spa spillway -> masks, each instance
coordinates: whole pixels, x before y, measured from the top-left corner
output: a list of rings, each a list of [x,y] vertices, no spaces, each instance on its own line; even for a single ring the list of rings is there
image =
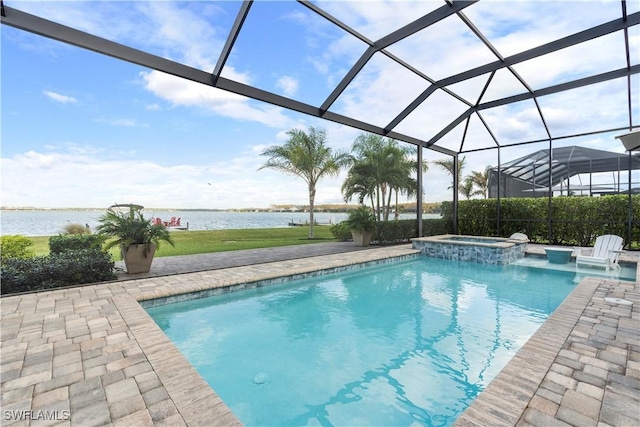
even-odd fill
[[[446,235],[432,236],[412,239],[412,244],[415,249],[420,249],[424,255],[432,257],[489,264],[508,264],[525,256],[526,242],[509,238],[474,236],[454,235]]]

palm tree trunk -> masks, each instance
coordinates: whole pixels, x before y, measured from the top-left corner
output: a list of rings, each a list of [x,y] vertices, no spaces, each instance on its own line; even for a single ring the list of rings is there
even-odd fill
[[[398,204],[399,206],[398,199],[398,194],[399,192],[397,188],[395,191],[395,211],[394,220],[398,220],[399,218],[399,213]]]
[[[391,189],[389,189],[389,191],[386,205],[385,216],[385,221],[387,221],[389,220],[390,210],[390,205],[392,197],[393,190]]]
[[[381,186],[382,201],[383,205],[382,208],[383,212],[382,212],[385,222],[388,218],[388,207],[389,206],[385,207],[386,197],[386,184],[383,183]]]
[[[309,239],[314,239],[314,203],[316,190],[314,185],[310,184],[309,187],[309,218],[310,222],[309,229]]]
[[[377,200],[376,213],[377,220],[380,221],[381,219],[380,214],[381,216],[380,203],[380,189],[379,185],[376,189],[376,196]]]

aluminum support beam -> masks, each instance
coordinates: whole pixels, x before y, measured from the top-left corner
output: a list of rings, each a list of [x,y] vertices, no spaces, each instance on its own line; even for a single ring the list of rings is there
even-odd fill
[[[427,147],[430,147],[445,135],[456,127],[460,123],[474,112],[488,109],[513,103],[535,98],[585,86],[640,73],[640,65],[635,65],[627,69],[625,68],[588,77],[537,90],[531,93],[524,93],[480,104],[476,107],[470,108],[427,142]],[[539,142],[548,141],[546,139],[530,142]]]
[[[322,115],[326,112],[337,99],[376,52],[380,51],[387,47],[440,21],[452,15],[478,1],[478,0],[462,1],[457,2],[452,6],[445,5],[426,15],[408,24],[396,31],[384,37],[373,43],[363,54],[332,92],[321,106]]]
[[[21,11],[5,5],[5,15],[1,19],[2,24],[33,33],[45,37],[129,62],[145,67],[163,72],[207,85],[211,85],[211,74],[164,58],[80,31]]]
[[[223,68],[239,35],[245,20],[248,15],[251,6],[253,2],[251,1],[243,1],[234,23],[231,29],[213,72],[213,84],[215,85],[221,74]]]
[[[557,93],[599,83],[640,73],[640,64],[633,66],[599,74],[536,90],[530,93],[524,93],[480,104],[477,107],[478,110],[483,110],[522,101],[525,100]]]
[[[422,145],[418,145],[417,150],[417,194],[416,211],[418,224],[417,225],[417,237],[423,237],[423,223],[422,219],[423,215],[422,209],[423,209],[423,169],[423,149]]]
[[[627,16],[627,21],[620,18],[563,38],[511,56],[504,59],[504,61],[496,61],[449,77],[441,80],[436,83],[439,87],[448,86],[466,80],[503,68],[508,67],[529,60],[603,36],[635,25],[640,24],[640,11]]]
[[[627,19],[620,18],[609,22],[546,44],[511,56],[458,74],[435,82],[433,86],[428,88],[415,99],[411,104],[414,109],[423,102],[432,93],[437,89],[442,88],[489,73],[494,72],[503,68],[509,68],[513,65],[597,38],[629,27],[640,23],[640,11],[628,16]],[[407,116],[411,112],[406,109],[384,128],[390,130]],[[433,145],[433,139],[428,143]],[[527,87],[526,81],[522,83]],[[518,79],[519,75],[515,74]]]
[[[2,23],[16,28],[109,56],[132,63],[226,91],[316,117],[321,117],[331,121],[366,131],[382,135],[385,129],[335,113],[328,113],[322,116],[318,107],[307,104],[247,85],[220,76],[214,83],[213,74],[200,70],[108,40],[5,6],[6,16],[2,17]],[[393,131],[388,136],[398,140],[416,145],[424,145],[425,141]],[[451,155],[452,151],[438,147],[437,151]]]
[[[453,156],[452,175],[453,183],[452,187],[453,191],[453,233],[458,234],[458,221],[459,189],[459,184],[458,180],[459,168],[458,156],[457,154]]]
[[[459,12],[465,8],[477,2],[479,0],[473,0],[469,1],[457,1],[450,5],[445,5],[426,15],[410,23],[390,34],[380,39],[373,44],[378,50],[383,49],[436,23],[450,16]]]

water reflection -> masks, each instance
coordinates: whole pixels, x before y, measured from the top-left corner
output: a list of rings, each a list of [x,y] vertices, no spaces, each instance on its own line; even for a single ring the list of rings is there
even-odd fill
[[[481,266],[477,264],[422,258],[414,261],[381,266],[368,270],[328,276],[305,281],[149,309],[168,335],[246,425],[353,425],[377,423],[388,425],[450,425],[566,296],[573,287],[572,274],[521,268]],[[258,373],[269,379],[257,385],[253,380]],[[195,332],[192,326],[203,323],[208,325]]]

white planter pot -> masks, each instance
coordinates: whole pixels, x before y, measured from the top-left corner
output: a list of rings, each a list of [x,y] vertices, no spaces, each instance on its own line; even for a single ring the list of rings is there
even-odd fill
[[[370,231],[361,231],[351,230],[351,235],[352,233],[353,240],[356,246],[368,246],[370,243],[372,232]]]
[[[152,263],[157,244],[151,244],[148,251],[145,254],[145,245],[131,245],[127,247],[121,246],[121,249],[127,273],[130,274],[145,273],[149,272]]]

